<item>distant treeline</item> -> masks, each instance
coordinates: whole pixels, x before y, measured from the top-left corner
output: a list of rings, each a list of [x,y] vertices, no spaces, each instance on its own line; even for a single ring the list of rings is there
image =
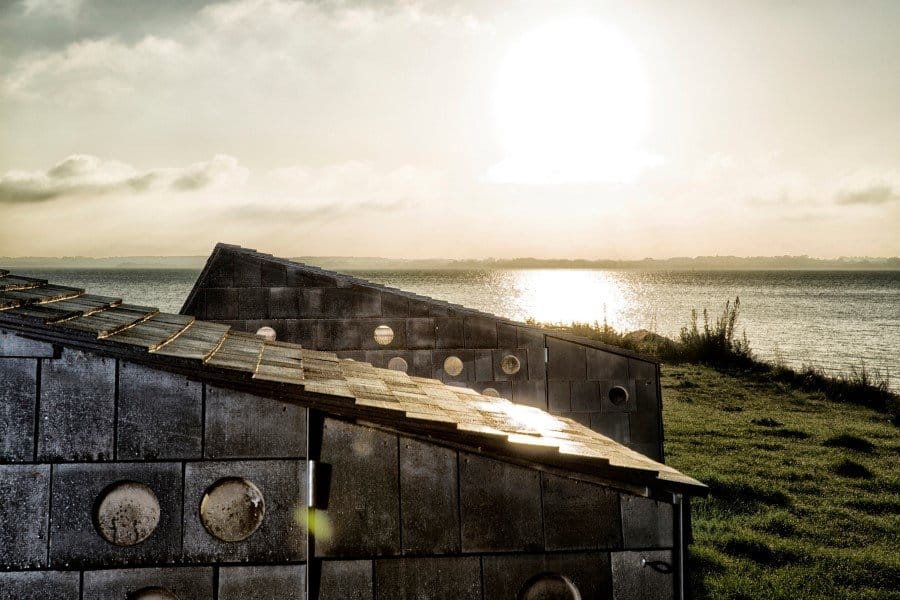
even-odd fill
[[[451,259],[399,259],[372,257],[328,257],[302,256],[291,260],[336,270],[402,270],[435,269],[473,270],[486,269],[607,269],[674,270],[900,270],[900,257],[844,257],[836,259],[824,259],[804,256],[745,257],[721,256],[679,257],[661,259],[647,258],[639,260],[588,259],[544,259],[532,258],[455,260]],[[146,268],[199,269],[206,263],[207,256],[139,256],[102,258],[76,256],[72,257],[0,257],[0,267],[13,268],[27,268],[132,269]]]

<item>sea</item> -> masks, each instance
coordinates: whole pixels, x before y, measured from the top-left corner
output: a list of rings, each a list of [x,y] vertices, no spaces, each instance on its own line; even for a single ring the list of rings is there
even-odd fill
[[[355,276],[517,320],[534,319],[544,323],[605,322],[620,332],[647,329],[674,339],[690,321],[692,311],[708,311],[712,322],[721,313],[727,301],[741,300],[737,332],[745,332],[756,357],[798,367],[812,365],[834,374],[862,368],[889,378],[891,388],[900,391],[900,271],[664,271],[572,269],[489,269],[485,270],[403,270],[347,271]],[[49,279],[55,283],[86,288],[93,293],[107,295],[177,313],[200,271],[183,269],[18,269],[16,273]]]

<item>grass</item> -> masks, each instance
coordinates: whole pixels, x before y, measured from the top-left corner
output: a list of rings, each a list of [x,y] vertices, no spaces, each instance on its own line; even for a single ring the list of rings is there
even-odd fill
[[[900,599],[900,553],[896,550],[900,529],[900,466],[897,429],[882,414],[868,407],[833,402],[821,391],[809,391],[699,364],[663,364],[662,377],[667,462],[711,486],[710,498],[693,500],[692,593],[697,599],[848,599],[853,600]]]

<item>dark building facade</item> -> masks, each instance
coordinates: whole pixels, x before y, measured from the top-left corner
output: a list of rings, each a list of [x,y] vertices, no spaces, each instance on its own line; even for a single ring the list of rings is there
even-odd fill
[[[0,599],[122,599],[411,599],[678,598],[684,577],[685,497],[706,492],[701,483],[602,436],[572,420],[461,387],[234,330],[225,326],[0,272]]]
[[[568,417],[654,459],[663,461],[663,434],[658,364],[654,359],[587,339],[512,321],[456,305],[232,245],[217,244],[184,306],[181,313],[231,325],[236,329],[253,333],[263,327],[271,327],[279,340],[296,343],[386,368],[397,368],[416,376],[434,378],[452,385],[462,385]]]

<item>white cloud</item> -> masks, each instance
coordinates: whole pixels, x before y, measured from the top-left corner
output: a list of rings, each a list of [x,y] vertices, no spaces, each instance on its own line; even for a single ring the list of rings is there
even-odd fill
[[[132,194],[161,190],[186,192],[209,188],[241,185],[246,181],[249,171],[240,166],[235,158],[225,155],[217,155],[210,160],[178,168],[163,168],[140,171],[129,165],[118,161],[105,161],[95,156],[80,154],[70,156],[45,171],[10,171],[0,177],[0,203],[33,203],[74,196],[96,196],[115,192]]]
[[[35,16],[63,18],[69,20],[74,20],[78,15],[85,0],[24,0],[23,5],[23,11],[26,16]]]

